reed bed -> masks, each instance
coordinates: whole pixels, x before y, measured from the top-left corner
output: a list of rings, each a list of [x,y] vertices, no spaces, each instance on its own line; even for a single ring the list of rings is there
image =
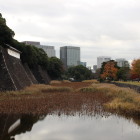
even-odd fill
[[[46,93],[59,92],[72,92],[73,91],[72,88],[68,87],[48,87],[50,88],[42,89],[41,92]]]
[[[57,113],[58,115],[62,114],[71,115],[77,114],[82,115],[86,115],[105,114],[105,110],[102,107],[104,103],[108,101],[108,98],[104,99],[103,100],[104,96],[97,96],[100,94],[95,92],[94,97],[92,93],[86,94],[82,93],[84,92],[79,92],[78,88],[89,86],[92,83],[74,82],[70,83],[64,82],[66,83],[51,85],[34,85],[30,87],[28,87],[22,91],[19,91],[19,93],[14,93],[8,94],[4,96],[3,100],[0,101],[0,113],[5,114],[19,114],[17,113],[26,114],[48,114]]]
[[[53,80],[49,83],[52,85],[53,84],[61,84],[62,82],[63,81]]]
[[[123,81],[117,81],[117,83],[129,84],[133,85],[140,86],[140,82],[136,81],[131,82],[133,81],[125,81],[127,82]]]
[[[85,80],[81,82],[90,82],[94,83],[98,83],[100,82],[95,79],[91,79],[93,80]]]
[[[96,93],[102,93],[102,95],[110,98],[111,100],[103,105],[108,110],[112,112],[121,113],[119,114],[123,113],[133,115],[139,115],[140,113],[140,95],[135,91],[129,88],[124,88],[118,87],[114,85],[110,84],[93,84],[89,87],[87,87],[79,89],[81,92],[85,92],[85,93],[89,92]]]
[[[134,90],[127,88],[121,88],[116,86],[112,84],[99,84],[94,82],[94,83],[90,81],[91,82],[67,82],[57,83],[50,85],[33,85],[30,87],[25,88],[24,90],[18,91],[13,91],[4,93],[0,93],[0,113],[6,113],[4,114],[12,113],[35,114],[45,114],[57,112],[59,114],[63,113],[68,114],[78,113],[83,114],[94,115],[95,112],[101,114],[106,112],[110,112],[122,114],[133,115],[140,115],[140,95],[135,92]]]
[[[70,83],[72,82],[68,80],[64,80],[61,82],[66,83]]]

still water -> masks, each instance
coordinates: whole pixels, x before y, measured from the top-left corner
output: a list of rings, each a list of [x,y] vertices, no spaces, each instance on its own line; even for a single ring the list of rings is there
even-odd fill
[[[52,115],[40,116],[29,116],[23,115],[25,116],[20,116],[22,121],[20,122],[23,122],[22,127],[17,128],[13,134],[6,139],[10,139],[21,140],[139,140],[140,138],[140,129],[138,124],[134,123],[135,122],[131,119],[128,120],[122,117],[121,117],[114,115],[102,115],[98,114],[94,115],[81,115],[77,114],[73,115],[63,115],[50,114]],[[18,115],[17,118],[19,117]]]

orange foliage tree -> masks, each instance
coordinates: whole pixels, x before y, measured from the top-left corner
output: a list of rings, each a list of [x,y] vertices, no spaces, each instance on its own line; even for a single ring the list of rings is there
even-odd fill
[[[103,79],[112,80],[116,80],[117,79],[117,75],[118,69],[116,66],[116,62],[112,61],[109,61],[104,65],[103,72],[101,75],[102,80]]]
[[[131,69],[131,73],[132,77],[139,78],[140,80],[140,59],[135,59],[137,60],[133,60]]]

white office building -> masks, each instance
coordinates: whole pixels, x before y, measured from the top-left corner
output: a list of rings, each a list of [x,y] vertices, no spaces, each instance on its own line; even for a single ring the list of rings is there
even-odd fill
[[[60,58],[64,65],[64,68],[67,69],[68,67],[80,65],[80,47],[66,46],[62,47],[60,47]]]
[[[105,62],[112,60],[111,59],[111,57],[104,56],[100,56],[98,57],[97,58],[97,68],[101,68],[102,67],[102,63]]]
[[[48,57],[55,57],[56,55],[55,54],[55,50],[54,46],[42,45],[41,46],[40,42],[30,41],[26,41],[22,42],[25,43],[27,45],[32,45],[38,47],[36,48],[41,48],[47,53]]]
[[[129,63],[126,59],[122,58],[118,58],[117,60],[116,58],[117,66],[122,67],[129,67]]]
[[[41,48],[47,53],[48,57],[55,57],[56,55],[55,56],[55,51],[54,46],[40,45],[35,45],[36,47]]]

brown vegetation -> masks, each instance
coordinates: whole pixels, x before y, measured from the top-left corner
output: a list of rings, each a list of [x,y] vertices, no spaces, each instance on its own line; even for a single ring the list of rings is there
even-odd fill
[[[26,114],[49,114],[53,113],[62,114],[67,114],[72,115],[76,113],[83,114],[91,115],[95,115],[95,113],[98,113],[103,114],[107,112],[110,112],[122,114],[126,114],[131,116],[134,115],[139,115],[140,113],[140,95],[138,94],[134,91],[128,88],[120,88],[114,85],[108,84],[99,84],[96,82],[94,83],[89,81],[87,82],[55,82],[51,85],[34,85],[25,89],[20,91],[12,92],[0,93],[0,113],[8,114],[10,113],[15,114],[19,113]]]
[[[135,91],[129,88],[124,88],[118,87],[114,85],[108,84],[92,84],[90,87],[79,89],[83,92],[102,93],[102,97],[103,96],[110,98],[110,101],[105,103],[104,105],[105,109],[114,113],[121,114],[129,115],[133,116],[140,115],[140,95]]]
[[[51,85],[34,85],[25,89],[20,91],[12,92],[1,93],[0,96],[0,113],[8,114],[10,113],[15,114],[19,113],[26,114],[42,114],[55,113],[62,114],[60,113],[69,114],[77,113],[82,114],[82,113],[89,114],[94,114],[94,112],[99,113],[104,113],[103,108],[101,107],[104,103],[108,101],[107,97],[106,100],[102,99],[103,96],[99,95],[98,93],[93,95],[92,93],[86,94],[83,93],[78,91],[77,89],[83,87],[88,86],[92,83],[86,82],[87,83],[81,82],[71,82],[73,83],[65,82],[60,83],[56,83]]]

